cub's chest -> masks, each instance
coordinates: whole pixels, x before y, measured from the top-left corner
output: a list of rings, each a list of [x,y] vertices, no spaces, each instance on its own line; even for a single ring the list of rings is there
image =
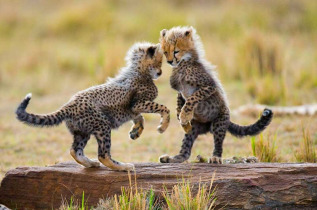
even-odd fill
[[[172,76],[171,74],[170,80],[170,84],[172,88],[178,91],[180,91],[181,87],[182,80],[183,81],[185,81],[185,74],[181,72],[183,71],[177,69],[173,69]]]
[[[189,97],[196,91],[196,87],[193,86],[188,83],[189,82],[185,80],[185,74],[175,73],[171,75],[170,81],[171,87],[181,93],[185,99]]]

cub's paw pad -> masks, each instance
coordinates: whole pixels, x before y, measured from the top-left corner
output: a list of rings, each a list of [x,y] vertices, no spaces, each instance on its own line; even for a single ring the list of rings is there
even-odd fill
[[[208,163],[217,164],[222,164],[222,158],[220,157],[214,156],[210,158],[208,162]]]
[[[135,127],[137,128],[133,128],[129,133],[129,135],[130,139],[134,140],[138,138],[141,134],[143,130],[143,128],[141,127]]]
[[[182,127],[186,134],[188,134],[192,129],[191,123],[190,122],[186,123],[188,124],[182,125]]]
[[[170,161],[170,156],[166,154],[159,157],[159,162],[162,163],[169,163]]]
[[[129,135],[130,139],[134,140],[138,138],[139,136],[139,134],[138,133],[130,132]]]

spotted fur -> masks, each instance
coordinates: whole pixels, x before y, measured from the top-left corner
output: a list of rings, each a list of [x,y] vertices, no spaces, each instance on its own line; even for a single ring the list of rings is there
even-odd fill
[[[132,170],[134,166],[128,163],[121,163],[112,159],[110,154],[111,142],[111,130],[117,128],[127,121],[132,120],[134,124],[130,132],[130,139],[137,139],[142,133],[144,126],[144,120],[141,113],[156,113],[161,115],[161,123],[157,130],[161,133],[165,131],[169,124],[169,109],[165,106],[154,102],[158,92],[153,80],[157,78],[161,75],[162,55],[159,44],[155,45],[150,43],[136,43],[129,51],[126,58],[127,64],[116,77],[108,80],[105,84],[97,85],[77,93],[63,106],[58,111],[45,115],[32,114],[25,111],[31,98],[29,93],[16,110],[17,119],[29,125],[38,126],[50,126],[57,125],[64,121],[69,130],[73,135],[74,140],[70,152],[73,158],[79,163],[87,167],[95,167],[99,166],[99,162],[93,161],[84,156],[84,149],[92,134],[96,137],[98,144],[98,158],[100,162],[111,169],[120,170]]]
[[[186,160],[190,157],[192,147],[194,142],[198,135],[209,132],[213,133],[214,139],[214,147],[213,156],[210,161],[213,163],[221,163],[222,147],[225,136],[227,131],[236,136],[241,137],[248,135],[256,135],[265,129],[271,121],[273,114],[271,110],[265,109],[260,119],[252,125],[246,126],[240,126],[230,121],[230,112],[227,101],[226,95],[212,65],[207,62],[204,58],[204,52],[199,37],[193,27],[175,27],[169,30],[165,29],[161,31],[160,42],[168,63],[172,65],[173,69],[170,79],[170,83],[172,88],[178,91],[177,102],[177,116],[186,133],[183,142],[179,155],[172,157],[165,155],[160,158],[160,162],[182,162]]]

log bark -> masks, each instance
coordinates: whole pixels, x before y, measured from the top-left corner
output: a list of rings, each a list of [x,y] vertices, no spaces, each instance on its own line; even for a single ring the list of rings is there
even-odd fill
[[[214,172],[216,173],[213,186],[216,186],[217,208],[234,209],[270,208],[288,209],[292,208],[307,209],[317,208],[317,164],[294,164],[272,163],[238,164],[230,164],[218,165],[202,163],[175,164],[139,163],[134,165],[136,166],[136,175],[137,183],[139,188],[148,189],[152,188],[159,195],[164,185],[168,190],[175,184],[185,179],[197,186],[199,181],[209,183]],[[118,172],[109,170],[105,167],[95,168],[84,168],[73,162],[66,162],[47,167],[20,167],[9,171],[1,182],[0,191],[0,203],[12,208],[19,209],[47,209],[58,208],[61,204],[62,199],[69,199],[74,196],[80,199],[84,190],[86,200],[88,204],[96,206],[100,198],[105,198],[116,194],[120,194],[122,186],[129,187],[129,178],[127,172]],[[132,172],[132,180],[134,180],[134,176]]]

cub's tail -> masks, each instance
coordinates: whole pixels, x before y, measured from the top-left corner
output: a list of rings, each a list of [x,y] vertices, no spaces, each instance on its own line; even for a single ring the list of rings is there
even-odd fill
[[[27,107],[32,96],[32,94],[30,93],[26,95],[26,96],[18,107],[16,111],[16,113],[17,119],[27,124],[35,126],[42,126],[40,127],[47,126],[52,126],[60,124],[65,118],[65,113],[61,110],[55,112],[50,114],[43,115],[39,115],[28,113],[25,111]]]
[[[259,134],[262,131],[269,125],[273,117],[273,112],[269,109],[264,109],[262,115],[258,121],[251,125],[247,126],[241,126],[231,122],[230,123],[228,130],[232,135],[239,137],[241,137],[249,135],[251,136]]]

